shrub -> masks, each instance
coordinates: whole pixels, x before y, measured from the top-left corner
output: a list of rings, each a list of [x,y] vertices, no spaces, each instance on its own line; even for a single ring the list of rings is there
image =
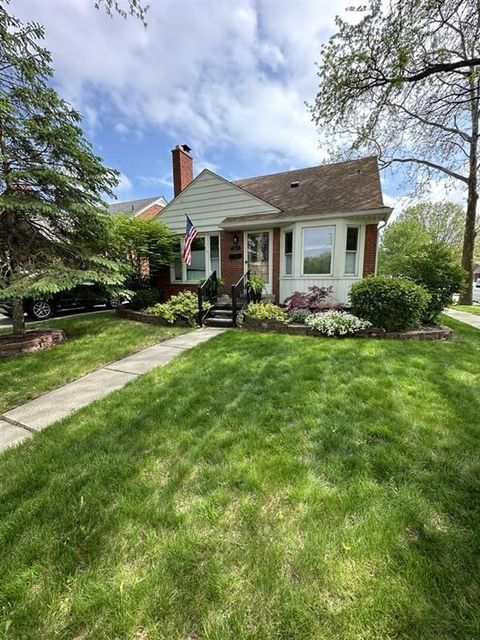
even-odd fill
[[[320,311],[337,310],[343,309],[345,306],[331,298],[333,290],[333,287],[326,287],[310,286],[307,292],[294,291],[290,296],[285,299],[284,303],[288,311],[304,309],[314,312]]]
[[[328,311],[309,315],[304,322],[315,330],[323,334],[330,336],[351,334],[357,331],[365,329],[371,326],[370,322],[343,311]]]
[[[288,313],[290,323],[305,324],[306,318],[311,315],[311,311],[308,309],[296,309]]]
[[[447,305],[451,304],[453,293],[459,293],[465,284],[465,272],[456,260],[451,250],[443,244],[437,243],[430,243],[411,256],[409,260],[404,262],[400,275],[408,277],[418,284],[422,285],[430,294],[431,298],[422,319],[427,322],[433,322]]]
[[[130,307],[134,310],[142,310],[152,306],[159,302],[159,294],[158,290],[150,288],[146,288],[135,292],[130,301]]]
[[[193,327],[197,325],[198,311],[198,298],[196,294],[190,291],[183,291],[178,294],[172,296],[167,302],[155,305],[147,309],[147,312],[164,318],[168,323],[172,324],[179,319],[183,319],[187,321],[189,325]],[[203,310],[208,311],[212,305],[208,302],[203,302]]]
[[[272,303],[265,303],[265,304],[250,302],[244,310],[243,315],[253,319],[270,320],[275,320],[283,322],[288,322],[288,317],[285,311],[277,305]]]
[[[363,279],[353,284],[350,293],[351,310],[353,314],[370,322],[375,326],[383,328],[387,331],[402,331],[419,326],[431,297],[425,288],[409,280],[401,278],[393,278],[378,276],[372,276]]]

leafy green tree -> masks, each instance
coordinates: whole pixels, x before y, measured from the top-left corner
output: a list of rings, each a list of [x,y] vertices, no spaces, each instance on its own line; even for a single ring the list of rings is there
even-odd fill
[[[100,158],[93,154],[90,144],[84,139],[80,125],[81,118],[48,84],[53,74],[50,54],[40,43],[44,36],[43,27],[33,23],[23,24],[0,7],[0,297],[13,299],[13,331],[20,333],[24,331],[23,298],[43,296],[72,287],[87,279],[110,285],[120,284],[123,278],[116,264],[99,255],[98,250],[109,230],[109,217],[102,199],[105,195],[112,195],[112,189],[118,183],[117,172],[104,167]]]
[[[112,216],[110,233],[105,250],[108,256],[114,260],[125,263],[131,287],[135,289],[148,284],[149,276],[162,266],[171,264],[176,257],[175,250],[178,241],[170,230],[163,223],[152,220],[145,220],[124,214]]]
[[[464,0],[396,0],[386,4],[380,0],[369,0],[368,4],[359,8],[361,19],[355,23],[337,18],[337,31],[324,47],[319,67],[320,87],[311,111],[315,122],[322,127],[334,148],[333,155],[350,156],[365,152],[377,155],[381,167],[406,166],[405,179],[420,189],[425,188],[431,180],[442,176],[463,183],[468,194],[462,246],[462,266],[468,274],[468,285],[462,295],[462,302],[471,303],[479,166],[478,151],[480,135],[480,27],[478,3]]]
[[[462,249],[465,218],[465,211],[461,206],[451,202],[427,202],[429,201],[416,204],[406,208],[399,216],[398,220],[406,220],[417,221],[427,233],[431,242],[444,244],[450,248],[455,256],[461,257]]]
[[[417,219],[401,218],[389,224],[384,230],[381,239],[378,258],[378,274],[398,275],[402,274],[403,266],[412,256],[418,254],[429,241],[429,234],[423,226]]]

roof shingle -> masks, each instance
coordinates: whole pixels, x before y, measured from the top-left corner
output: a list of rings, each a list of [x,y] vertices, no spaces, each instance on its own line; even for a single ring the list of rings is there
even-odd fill
[[[312,214],[324,215],[373,209],[384,208],[377,159],[374,155],[366,158],[296,170],[239,180],[233,183],[283,211],[278,217]],[[297,187],[291,185],[298,182]]]
[[[143,199],[135,200],[119,203],[110,204],[108,208],[110,215],[118,215],[122,214],[135,215],[142,210],[151,204],[155,203],[158,199],[165,200],[160,194],[159,196],[152,197]]]

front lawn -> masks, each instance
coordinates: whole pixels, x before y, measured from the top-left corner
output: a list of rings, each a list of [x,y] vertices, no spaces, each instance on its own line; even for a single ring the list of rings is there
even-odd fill
[[[476,315],[480,315],[480,305],[456,305],[451,305],[451,309],[470,313]]]
[[[65,331],[67,338],[65,342],[51,349],[0,361],[0,414],[43,393],[80,377],[93,370],[148,346],[182,333],[187,330],[176,327],[165,327],[149,325],[120,319],[112,312],[84,314],[29,324],[27,328],[44,326],[61,328]]]
[[[480,331],[446,318],[458,337],[444,343],[311,338],[230,330],[43,432],[0,458],[0,637],[20,639],[291,640],[466,640],[480,637]]]

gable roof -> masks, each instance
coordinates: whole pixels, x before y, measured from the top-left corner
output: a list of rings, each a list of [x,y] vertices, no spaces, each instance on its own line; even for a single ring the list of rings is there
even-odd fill
[[[165,206],[167,203],[165,199],[162,195],[153,197],[118,203],[110,204],[107,211],[112,215],[128,214],[126,215],[136,216],[146,209],[155,204]]]
[[[383,201],[376,155],[366,158],[296,170],[239,180],[232,183],[283,211],[276,218],[296,216],[309,214],[324,215],[385,208]],[[292,183],[299,183],[293,187]]]

